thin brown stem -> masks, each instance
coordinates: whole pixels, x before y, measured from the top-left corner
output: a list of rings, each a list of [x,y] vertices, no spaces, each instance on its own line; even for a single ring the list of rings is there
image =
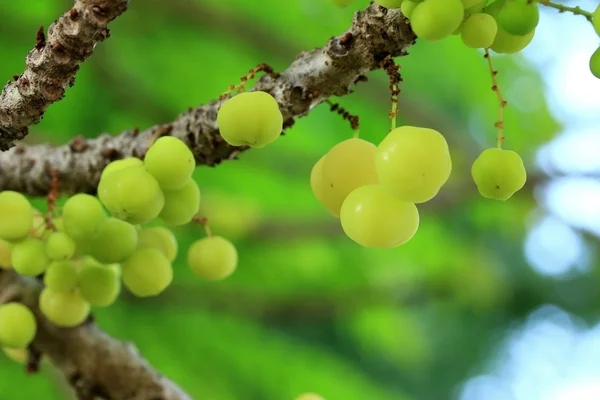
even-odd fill
[[[497,95],[499,104],[498,109],[498,119],[494,126],[498,129],[497,142],[497,147],[500,149],[505,140],[504,133],[504,118],[503,120],[504,108],[509,104],[504,99],[502,94],[499,88],[496,77],[498,73],[494,68],[489,50],[485,48],[485,54],[484,56],[487,60],[491,75],[492,82],[493,84],[492,89]]]

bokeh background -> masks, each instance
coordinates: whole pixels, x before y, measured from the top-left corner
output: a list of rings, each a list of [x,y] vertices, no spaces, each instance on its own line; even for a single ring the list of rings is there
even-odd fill
[[[318,392],[328,400],[564,400],[600,399],[600,269],[597,252],[600,220],[600,84],[588,70],[588,58],[600,42],[584,18],[545,9],[533,43],[519,56],[494,56],[502,89],[510,104],[506,112],[506,148],[520,152],[528,167],[529,179],[525,188],[505,203],[480,198],[470,176],[470,165],[482,149],[494,145],[497,104],[483,53],[465,48],[456,37],[435,44],[421,43],[410,49],[410,56],[401,59],[403,79],[399,123],[437,128],[449,139],[454,165],[451,179],[434,200],[420,206],[421,225],[414,239],[400,248],[385,251],[360,248],[343,235],[340,227],[314,199],[309,186],[310,168],[331,146],[353,134],[347,122],[321,105],[274,144],[213,168],[201,167],[195,172],[203,194],[203,213],[210,218],[213,231],[234,240],[240,255],[239,269],[229,280],[211,284],[194,277],[185,264],[185,248],[204,234],[197,226],[177,229],[181,244],[173,285],[160,297],[141,300],[124,293],[117,305],[95,311],[99,325],[118,338],[133,341],[158,369],[176,381],[197,400],[291,400],[304,391]],[[348,27],[354,10],[368,5],[362,0],[341,11],[325,0],[149,0],[131,2],[129,11],[112,24],[112,35],[83,66],[65,99],[50,107],[42,122],[34,127],[27,141],[63,144],[78,133],[87,137],[168,122],[186,109],[217,97],[255,65],[263,61],[282,71],[300,51],[319,46]],[[22,2],[0,2],[0,75],[6,80],[23,70],[25,53],[34,45],[37,26],[46,26],[73,3],[65,0],[30,0]],[[385,75],[378,70],[350,96],[334,100],[361,118],[361,137],[378,143],[389,129],[389,94]],[[27,377],[17,363],[0,354],[0,400],[72,398],[54,369],[45,363],[40,374]],[[580,1],[578,5],[593,11],[598,1]]]

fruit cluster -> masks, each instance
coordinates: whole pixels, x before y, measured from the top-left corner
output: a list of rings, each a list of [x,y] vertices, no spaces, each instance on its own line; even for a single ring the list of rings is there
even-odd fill
[[[311,188],[316,198],[333,215],[340,218],[342,227],[347,236],[362,246],[380,248],[390,248],[399,246],[410,240],[416,232],[419,224],[419,215],[416,204],[432,200],[450,176],[452,165],[448,146],[444,137],[438,132],[432,129],[409,126],[404,126],[392,130],[378,146],[358,138],[349,139],[337,144],[315,164],[311,172]]]
[[[121,283],[134,295],[140,297],[156,296],[165,290],[173,280],[173,264],[178,252],[178,243],[173,233],[164,226],[140,226],[157,219],[168,225],[177,226],[195,221],[200,204],[200,191],[192,176],[195,166],[193,154],[181,140],[169,136],[158,139],[149,149],[144,159],[130,158],[111,162],[103,171],[98,188],[98,197],[87,194],[77,194],[67,199],[59,216],[44,214],[34,209],[26,196],[12,191],[0,192],[0,267],[13,269],[21,275],[40,278],[45,284],[39,297],[39,308],[46,318],[58,326],[71,327],[81,324],[88,316],[92,306],[105,307],[115,302],[121,292]],[[238,262],[236,248],[225,238],[209,235],[193,243],[187,252],[187,262],[194,273],[207,280],[221,280],[235,271]],[[22,348],[31,341],[35,332],[35,320],[30,310],[16,302],[0,306],[0,346]]]
[[[413,30],[418,37],[431,42],[435,42],[453,35],[460,35],[463,43],[470,48],[488,48],[498,53],[511,54],[519,52],[529,45],[534,37],[539,20],[539,0],[380,0],[375,2],[386,8],[400,8],[403,15],[409,19]],[[592,55],[590,59],[590,69],[594,76],[600,78],[600,46]],[[591,22],[596,32],[600,36],[600,4],[594,12],[584,14]],[[337,5],[344,8],[356,0],[332,0]]]

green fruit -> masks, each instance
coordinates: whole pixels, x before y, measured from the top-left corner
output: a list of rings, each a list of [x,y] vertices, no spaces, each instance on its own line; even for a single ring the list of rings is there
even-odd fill
[[[160,250],[152,248],[143,248],[138,250],[122,264],[122,277],[123,283],[129,290],[133,294],[138,297],[146,297],[158,295],[162,292],[171,284],[173,277],[173,271],[170,262]]]
[[[420,3],[412,0],[404,0],[400,8],[402,13],[405,17],[410,19],[414,10],[417,6]]]
[[[89,254],[101,263],[117,263],[124,260],[134,252],[138,243],[138,233],[135,227],[127,222],[114,218],[109,218],[100,225],[96,234],[90,239]]]
[[[465,16],[467,16],[483,12],[487,3],[487,0],[479,0],[472,6],[468,8],[465,8]]]
[[[141,159],[133,157],[113,161],[106,166],[102,172],[101,179],[105,176],[113,172],[115,172],[131,166],[143,166],[144,162]]]
[[[376,3],[384,7],[389,9],[400,8],[403,2],[403,0],[376,0]]]
[[[496,36],[498,29],[497,23],[493,17],[488,14],[482,13],[478,13],[472,15],[466,19],[462,26],[461,33],[461,39],[466,46],[472,48],[487,48],[492,45]]]
[[[33,227],[33,222],[34,216],[33,209],[28,199],[21,194],[13,191],[4,191],[0,193],[0,239],[11,241],[19,240],[25,238]]]
[[[104,265],[100,265],[92,263],[86,263],[79,273],[78,279],[80,292],[83,298],[93,306],[104,307],[108,306],[114,303],[118,297],[120,292],[120,277],[116,270]]]
[[[163,208],[158,217],[168,225],[177,226],[186,224],[192,221],[193,217],[198,213],[200,206],[201,194],[197,183],[191,178],[184,186],[177,190],[164,190],[165,203]]]
[[[78,281],[77,272],[71,262],[67,261],[54,261],[49,266],[44,275],[44,283],[46,287],[55,292],[72,292],[77,286]]]
[[[138,248],[154,248],[159,250],[167,258],[169,262],[173,262],[177,256],[178,248],[177,239],[171,231],[163,227],[151,227],[140,230],[138,234],[139,235]]]
[[[529,33],[535,30],[539,22],[539,10],[536,2],[529,3],[527,0],[509,0],[504,8],[500,12],[498,16],[498,25],[509,34],[521,36]]]
[[[325,400],[322,396],[312,393],[305,393],[294,399],[297,400]]]
[[[45,243],[38,239],[28,238],[15,244],[12,249],[12,265],[15,271],[22,275],[29,276],[36,276],[45,272],[49,265],[50,261],[47,256]]]
[[[76,244],[74,240],[68,235],[66,233],[57,231],[58,232],[51,232],[46,240],[46,253],[49,259],[54,260],[66,260],[71,259],[74,255],[76,251]]]
[[[496,19],[498,18],[500,13],[504,8],[506,5],[507,0],[496,0],[484,8],[484,12],[492,16]]]
[[[410,18],[412,29],[417,36],[425,40],[433,42],[443,39],[449,36],[459,27],[462,22],[464,14],[464,9],[461,0],[425,0],[416,6]]]
[[[157,217],[164,205],[164,195],[157,180],[144,167],[138,166],[131,166],[106,175],[101,181],[98,188],[98,195],[103,204],[110,210],[113,216],[119,219],[124,220],[132,224],[143,224],[149,222]]]
[[[100,202],[96,197],[86,194],[76,194],[68,199],[64,206],[62,215],[65,231],[68,235],[76,241],[86,240],[95,234],[99,225],[107,218],[107,216]]]
[[[33,340],[35,336],[37,328],[37,324],[34,315],[31,310],[22,304],[13,302],[0,305],[0,345],[4,347],[13,348],[26,348]]]
[[[526,182],[526,171],[522,159],[516,152],[497,148],[490,148],[483,151],[475,161],[472,166],[472,176],[482,197],[505,201],[524,186]]]
[[[41,293],[39,299],[39,304],[41,312],[45,315],[48,320],[60,327],[74,327],[83,323],[90,313],[90,304],[82,297],[78,291],[67,292],[63,293],[55,292],[48,288],[44,288]]]
[[[388,189],[382,185],[369,185],[358,188],[347,197],[342,206],[340,217],[343,230],[350,239],[365,247],[372,248],[392,248],[404,244],[413,237],[419,227],[419,216],[417,208],[414,204],[402,200],[397,197]]]
[[[323,203],[328,210],[335,216],[339,216],[340,209],[345,198],[356,188],[369,184],[374,184],[378,182],[375,164],[376,146],[368,141],[356,138],[352,138],[343,141],[334,146],[323,159],[323,163],[321,167],[321,182],[317,181],[318,177],[314,177],[315,182],[314,185],[321,185],[319,190],[323,191],[322,195]]]
[[[12,267],[12,252],[13,244],[7,242],[0,239],[0,269],[8,269]]]
[[[225,101],[220,108],[217,115],[217,121],[221,136],[227,143],[233,146],[242,146],[246,145],[255,148],[261,148],[274,141],[281,135],[283,124],[283,116],[276,101],[269,93],[259,91],[241,93]]]
[[[235,246],[228,240],[219,236],[213,236],[201,239],[192,244],[188,251],[188,264],[193,272],[200,277],[212,281],[221,280],[227,278],[236,270],[238,261],[238,255]]]
[[[149,172],[157,180],[162,190],[176,190],[182,188],[191,178],[196,165],[193,154],[183,141],[177,138],[169,136],[165,136],[158,139],[150,148],[147,152],[144,159],[144,164]]]
[[[452,168],[452,164],[448,145],[443,135],[433,129],[410,126],[402,126],[391,131],[378,146],[375,156],[375,166],[380,183],[392,191],[400,199],[410,203],[423,203],[433,198],[449,178]]]
[[[463,7],[466,11],[467,10],[478,5],[482,3],[486,4],[480,0],[461,0],[463,5]]]
[[[590,59],[590,70],[595,77],[600,78],[600,48],[598,48],[592,55]]]
[[[494,42],[490,48],[497,53],[509,54],[513,54],[518,52],[522,50],[529,45],[535,34],[535,30],[527,34],[522,36],[512,35],[500,28],[498,28],[498,31],[494,40]]]

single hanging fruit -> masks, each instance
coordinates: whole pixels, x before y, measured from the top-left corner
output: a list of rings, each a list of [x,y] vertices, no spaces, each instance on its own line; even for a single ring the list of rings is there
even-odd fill
[[[218,112],[217,119],[220,134],[227,143],[233,146],[242,146],[246,145],[255,148],[261,148],[274,141],[281,135],[283,124],[283,116],[275,99],[268,93],[259,91],[241,93],[232,97],[224,102]]]
[[[497,148],[490,148],[483,151],[475,161],[472,166],[472,177],[477,186],[478,190],[483,197],[493,199],[505,201],[524,186],[526,182],[526,170],[521,158],[516,152]]]

